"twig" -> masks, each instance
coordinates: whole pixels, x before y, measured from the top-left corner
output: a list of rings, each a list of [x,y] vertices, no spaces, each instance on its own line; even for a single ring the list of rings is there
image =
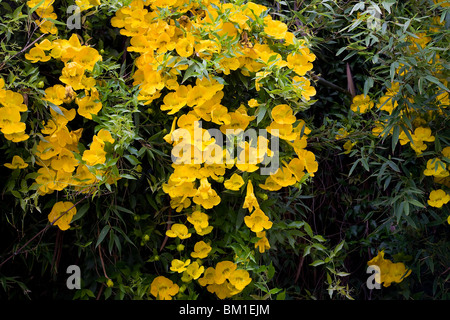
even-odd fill
[[[48,224],[40,231],[29,240],[22,246],[17,250],[14,252],[6,259],[0,263],[0,268],[8,261],[22,252],[22,250],[26,247],[34,240],[41,235],[42,235],[52,226],[61,218],[68,212],[90,196],[90,194],[89,194],[77,202],[75,204],[65,211],[60,214],[62,215],[59,216],[50,223]]]
[[[99,250],[99,255],[103,271],[104,275],[107,279],[110,279],[107,274],[106,271],[104,261],[102,255],[101,245],[100,244],[98,248]]]
[[[352,97],[352,94],[347,90],[332,83],[314,74],[311,74],[311,76],[313,80],[330,88],[346,94],[351,97]]]
[[[31,43],[26,46],[19,52],[18,52],[12,56],[12,57],[8,59],[8,61],[13,59],[17,56],[21,54],[27,50],[44,36],[47,34],[43,34],[40,36],[35,40]],[[4,67],[7,61],[4,61],[0,66],[0,70],[2,70]]]
[[[171,221],[171,216],[172,210],[169,206],[169,211],[167,225],[167,230],[169,230]],[[161,252],[165,245],[168,239],[168,236],[166,235],[160,248],[160,252]]]

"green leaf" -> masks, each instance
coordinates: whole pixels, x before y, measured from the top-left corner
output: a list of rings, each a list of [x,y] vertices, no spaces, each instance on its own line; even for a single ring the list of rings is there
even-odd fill
[[[85,203],[80,209],[78,209],[74,217],[72,218],[71,223],[72,223],[78,220],[83,217],[88,210],[90,206],[90,204],[89,203]]]
[[[105,225],[101,231],[97,240],[95,247],[97,248],[98,246],[104,239],[109,232],[110,231],[110,227],[109,225]]]
[[[321,265],[325,263],[323,260],[316,260],[309,265],[311,266],[315,266],[313,267],[320,265]]]
[[[393,129],[392,138],[392,152],[394,152],[394,151],[399,139],[400,127],[397,125],[395,125]]]
[[[426,79],[431,82],[436,84],[437,85],[442,89],[447,92],[449,92],[449,89],[442,84],[436,77],[430,75],[426,75],[428,76],[425,76],[425,80]]]
[[[425,208],[427,207],[418,201],[419,200],[413,199],[408,199],[408,202],[413,205],[417,207],[424,208]]]

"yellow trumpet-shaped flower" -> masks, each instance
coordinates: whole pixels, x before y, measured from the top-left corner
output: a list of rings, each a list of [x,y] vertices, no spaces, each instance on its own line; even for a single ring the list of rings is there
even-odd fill
[[[194,252],[191,253],[191,257],[196,258],[202,259],[206,258],[211,251],[212,250],[211,246],[203,241],[198,241],[194,246]]]
[[[28,167],[28,164],[24,162],[24,161],[20,156],[14,155],[11,163],[5,163],[4,166],[10,169],[22,169]]]
[[[55,203],[49,215],[48,216],[48,220],[55,225],[59,227],[62,231],[69,229],[70,225],[69,224],[76,213],[77,212],[76,208],[72,202],[65,202],[62,201]]]
[[[266,21],[266,25],[264,29],[264,32],[268,35],[276,39],[282,39],[285,37],[287,30],[287,25],[281,21],[269,19],[265,19]]]
[[[224,182],[224,186],[226,189],[236,191],[240,189],[240,188],[244,183],[244,181],[241,176],[235,173],[231,176],[232,177]]]
[[[172,238],[176,238],[177,237],[181,239],[186,239],[190,237],[191,237],[191,233],[188,232],[188,228],[184,225],[182,224],[176,223],[171,226],[171,229],[167,230],[166,233],[167,236]]]
[[[173,259],[171,263],[171,265],[170,270],[176,272],[181,273],[185,271],[190,263],[191,262],[189,258],[185,261],[184,261],[177,259]]]
[[[286,104],[282,104],[275,106],[272,110],[271,114],[274,121],[280,124],[292,124],[296,121],[296,117],[294,116],[292,108]]]
[[[441,208],[442,206],[450,201],[450,195],[445,192],[444,190],[440,189],[436,190],[434,190],[430,192],[428,203],[431,207]]]
[[[259,205],[254,193],[253,185],[251,180],[249,180],[247,186],[247,191],[243,206],[244,210],[246,207],[251,213],[255,208],[259,208]]]
[[[233,271],[236,270],[237,266],[234,262],[228,261],[222,261],[216,264],[215,273],[214,279],[216,284],[221,284],[225,282]]]
[[[249,216],[244,217],[244,221],[247,226],[248,227],[254,232],[260,232],[266,229],[266,230],[271,228],[273,224],[261,209],[258,208]]]
[[[150,289],[150,293],[158,299],[161,300],[171,300],[173,296],[177,294],[179,291],[179,286],[169,279],[163,276],[158,276],[152,281]]]
[[[241,291],[249,284],[252,280],[249,275],[248,271],[240,269],[231,272],[228,279],[229,279],[229,283],[236,289],[240,292]]]
[[[376,266],[379,270],[379,274],[375,277],[375,281],[381,284],[382,282],[384,287],[389,287],[392,282],[398,283],[411,274],[411,270],[407,270],[404,264],[399,262],[400,263],[394,263],[389,260],[384,258],[384,251],[379,251],[377,256],[366,263],[370,266]]]
[[[44,51],[44,50],[39,47],[34,47],[29,51],[30,52],[25,54],[25,58],[33,63],[42,62],[46,62],[50,60],[51,58],[51,56],[47,56]]]
[[[365,113],[369,110],[374,107],[374,102],[372,101],[368,95],[361,94],[356,96],[355,96],[352,101],[351,108],[352,111],[363,114],[364,113]]]

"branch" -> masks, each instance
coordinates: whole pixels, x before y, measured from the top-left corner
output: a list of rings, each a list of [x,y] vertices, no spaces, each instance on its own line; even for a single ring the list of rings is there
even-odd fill
[[[13,59],[17,56],[21,54],[27,50],[44,36],[47,34],[43,34],[40,36],[35,40],[31,43],[26,46],[19,52],[18,52],[12,56],[12,57],[8,59],[8,61]],[[0,70],[2,70],[4,67],[7,61],[4,61],[0,66]]]
[[[67,210],[61,213],[61,215],[59,216],[50,223],[48,224],[40,231],[29,240],[22,246],[14,252],[6,259],[0,263],[0,268],[8,261],[22,252],[22,250],[26,247],[34,240],[41,235],[42,235],[52,226],[61,218],[68,212],[90,196],[89,192],[86,196],[77,202]]]

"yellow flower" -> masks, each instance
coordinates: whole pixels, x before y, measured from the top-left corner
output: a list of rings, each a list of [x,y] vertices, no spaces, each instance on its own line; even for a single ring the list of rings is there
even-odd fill
[[[187,220],[194,225],[194,227],[197,231],[197,229],[201,230],[206,228],[207,226],[208,228],[208,221],[209,217],[207,214],[200,211],[194,211],[192,214],[187,217]]]
[[[99,95],[97,90],[93,89],[91,92],[91,95],[87,95],[81,99],[77,98],[76,97],[76,102],[78,106],[78,113],[82,116],[88,119],[92,119],[92,114],[97,115],[98,113],[102,108],[102,104],[99,100]]]
[[[194,246],[194,252],[191,253],[191,257],[196,258],[203,259],[207,257],[209,253],[212,249],[211,246],[203,241],[198,241]]]
[[[272,179],[279,185],[283,187],[286,187],[295,184],[297,180],[292,171],[289,169],[285,167],[281,168],[280,166],[275,173],[271,175]]]
[[[85,70],[83,66],[76,62],[68,62],[64,67],[61,72],[62,74],[59,78],[59,80],[65,84],[70,86],[75,90],[85,89],[82,83],[81,84]]]
[[[56,173],[54,170],[47,168],[41,168],[36,172],[39,174],[36,178],[35,181],[39,186],[39,191],[44,194],[50,193],[54,191],[50,188],[54,185],[54,182],[56,177]]]
[[[386,111],[390,114],[392,113],[394,109],[398,106],[398,102],[397,101],[393,101],[393,97],[388,95],[386,95],[381,97],[380,97],[379,101],[377,105],[377,109]]]
[[[294,174],[296,180],[299,181],[300,181],[305,174],[304,169],[305,171],[305,161],[303,161],[298,158],[292,158],[288,165],[288,169]]]
[[[236,270],[237,266],[236,264],[230,261],[222,261],[216,264],[215,273],[214,279],[216,284],[221,284],[225,282],[233,271]]]
[[[441,152],[443,156],[450,159],[450,146],[446,146],[448,147],[443,148],[442,152]]]
[[[176,272],[181,273],[185,271],[190,263],[191,262],[188,258],[185,262],[181,261],[183,260],[173,259],[171,263],[171,265],[170,270]]]
[[[251,121],[255,119],[255,117],[253,116],[248,116],[248,114],[242,109],[240,108],[233,112],[229,112],[230,119],[229,123],[224,124],[220,127],[220,131],[225,134],[231,133],[232,134],[238,134],[246,129],[250,122]],[[226,131],[229,130],[228,132]]]
[[[351,140],[347,140],[344,144],[343,147],[345,151],[344,154],[346,154],[350,153],[354,145],[356,145],[356,142],[352,142]]]
[[[23,131],[20,132],[16,132],[11,134],[6,134],[4,135],[6,139],[16,143],[19,142],[27,140],[29,137],[30,136]]]
[[[220,284],[215,283],[207,286],[207,290],[212,293],[215,293],[219,299],[223,299],[228,298],[232,296],[232,294],[229,287],[229,283],[228,282],[224,282]]]
[[[2,133],[6,134],[10,134],[17,133],[25,131],[26,127],[25,123],[20,122],[21,117],[18,108],[7,106],[9,107],[0,107],[0,128]]]
[[[293,131],[293,126],[290,124],[280,124],[274,121],[265,129],[271,134],[271,135],[280,137],[281,139],[289,141],[293,141],[297,138],[298,134],[297,132]]]
[[[364,94],[359,94],[361,95],[357,95],[353,98],[351,106],[351,110],[357,113],[361,113],[362,114],[373,108],[374,104],[373,100],[372,102],[369,96],[365,96]]]
[[[101,4],[100,0],[75,0],[76,5],[79,6],[81,11],[84,11],[89,9],[95,6],[99,6]]]
[[[411,274],[411,270],[407,270],[404,264],[402,263],[392,263],[389,269],[389,273],[385,276],[383,280],[384,284],[382,284],[386,287],[391,286],[389,285],[393,282],[399,283],[405,278]]]
[[[254,193],[253,185],[251,180],[249,180],[247,184],[247,189],[246,196],[244,200],[243,208],[245,209],[246,207],[251,213],[255,208],[258,209],[259,209],[259,205]]]
[[[95,136],[94,135],[93,140],[93,141],[90,147],[90,149],[84,151],[82,158],[82,160],[86,162],[87,165],[92,166],[93,166],[97,164],[103,164],[106,160],[106,153],[104,150],[104,143]]]
[[[187,38],[183,38],[176,43],[175,49],[179,56],[184,57],[190,57],[193,53],[194,52],[193,39]]]
[[[286,59],[287,61],[287,66],[295,72],[299,76],[303,76],[309,71],[313,68],[313,64],[311,62],[315,60],[315,55],[311,53],[309,49],[305,47],[305,48],[299,50],[299,52],[295,52],[288,55]]]
[[[259,239],[255,244],[255,248],[259,248],[258,249],[260,253],[264,253],[267,249],[270,249],[270,244],[266,236],[265,237],[266,232],[264,231],[260,232],[259,231],[256,235]]]
[[[62,170],[68,173],[75,171],[75,167],[77,166],[79,162],[75,158],[74,154],[70,151],[64,148],[61,151],[56,157],[51,160],[51,168],[57,171]]]
[[[285,104],[281,104],[274,107],[271,113],[272,117],[274,121],[281,125],[286,124],[292,124],[297,120],[293,113],[293,111],[291,107]]]
[[[47,40],[49,39],[45,39],[38,44],[36,42],[35,47],[36,47],[41,49],[45,51],[47,51],[51,50],[54,46],[51,41]]]
[[[41,32],[44,33],[48,33],[56,35],[58,32],[58,30],[55,24],[49,20],[43,20],[43,22],[39,21],[40,20],[35,20],[35,22],[39,27]]]
[[[204,266],[200,266],[198,262],[194,262],[188,266],[186,270],[186,274],[188,275],[190,279],[194,279],[195,280],[199,278],[203,273],[205,269]]]
[[[65,202],[62,201],[55,203],[49,215],[48,216],[48,220],[53,224],[59,227],[62,231],[69,229],[70,225],[69,224],[76,213],[77,212],[76,208],[72,202]]]
[[[241,176],[235,173],[231,176],[232,177],[224,182],[224,186],[226,189],[236,191],[240,189],[240,188],[244,183],[244,181]]]
[[[202,286],[210,285],[215,283],[215,269],[212,267],[208,267],[205,271],[202,278],[198,279],[198,283]]]
[[[1,104],[6,107],[10,107],[14,108],[18,111],[20,112],[24,112],[28,110],[27,106],[23,103],[23,97],[21,93],[10,91],[12,90],[0,90],[0,99],[1,97],[0,104]]]
[[[264,32],[268,35],[276,39],[282,39],[285,37],[287,30],[287,26],[286,24],[282,22],[277,20],[267,19],[266,18],[271,16],[267,16],[265,19],[266,25],[264,28]]]
[[[308,78],[298,76],[294,76],[292,79],[292,85],[295,92],[305,100],[308,101],[310,100],[312,96],[316,95],[316,90],[312,85],[311,87],[311,82]]]
[[[111,288],[112,287],[114,286],[114,282],[110,279],[108,279],[106,283],[107,287]]]
[[[421,155],[422,151],[426,150],[427,146],[424,142],[433,142],[436,138],[430,134],[432,133],[430,128],[419,127],[415,129],[414,133],[410,132],[412,140],[411,142],[404,131],[401,132],[399,137],[401,145],[402,144],[403,145],[409,142],[411,147],[416,153],[417,155]]]
[[[97,179],[95,175],[89,171],[88,167],[85,165],[79,165],[76,170],[76,172],[74,176],[73,177],[72,182],[76,185],[82,186],[86,186],[93,185],[96,181]]]
[[[442,162],[439,158],[432,158],[434,159],[429,159],[427,162],[427,167],[424,171],[424,175],[429,176],[434,176],[439,178],[443,178],[449,176],[450,172],[446,170],[446,163]]]
[[[247,226],[248,227],[254,232],[260,232],[266,229],[266,230],[271,228],[273,224],[261,209],[258,208],[249,216],[244,217],[244,221]]]
[[[112,144],[116,141],[112,138],[112,137],[110,132],[105,129],[101,129],[96,135],[98,139],[104,142],[108,142]]]
[[[445,192],[444,190],[440,189],[436,190],[434,190],[430,192],[428,203],[431,207],[441,208],[442,206],[450,201],[450,195]]]
[[[47,56],[44,51],[44,50],[38,47],[34,47],[29,51],[30,52],[25,54],[25,58],[33,63],[40,62],[46,62],[50,60],[51,58],[51,56]]]
[[[4,166],[10,169],[22,169],[28,167],[28,164],[24,162],[24,161],[20,156],[14,155],[11,163],[5,163]]]
[[[440,6],[445,7],[450,7],[450,3],[447,2],[444,2],[445,0],[433,0],[435,4],[438,4],[438,2]],[[443,1],[444,3],[442,3]]]
[[[259,104],[257,100],[255,99],[250,99],[248,102],[248,104],[250,108],[254,108],[258,106],[259,106]]]
[[[342,139],[348,136],[348,134],[349,134],[345,128],[340,128],[337,132],[337,133],[335,137],[336,140]]]
[[[94,66],[97,62],[102,60],[102,57],[97,50],[91,47],[83,46],[79,52],[75,55],[73,61],[74,61],[78,63],[86,69],[86,70],[91,71],[93,70]]]
[[[315,154],[310,151],[303,149],[297,149],[296,152],[300,160],[304,161],[304,162],[306,170],[312,176],[314,176],[314,173],[317,172],[318,168],[318,163],[315,158]]]
[[[161,300],[171,300],[172,296],[176,295],[179,291],[179,286],[169,279],[163,276],[158,276],[153,280],[151,284],[150,293],[158,299]]]
[[[66,88],[63,86],[58,84],[51,87],[45,89],[45,95],[42,100],[48,101],[56,105],[61,105],[64,101],[66,94]]]
[[[186,99],[183,95],[183,91],[187,91],[188,90],[186,86],[179,86],[179,87],[176,92],[171,92],[165,95],[164,99],[163,100],[164,104],[160,107],[162,111],[169,111],[168,114],[171,115],[177,112],[186,105]]]
[[[240,269],[231,272],[228,278],[230,284],[234,286],[238,291],[242,291],[252,280],[249,275],[248,271]]]
[[[390,260],[384,259],[384,251],[379,251],[377,256],[366,263],[370,266],[375,266],[379,268],[379,274],[375,277],[375,281],[379,283],[383,283],[383,286],[388,287],[394,282],[399,283],[411,273],[411,270],[407,271],[403,263],[394,263]]]
[[[215,206],[219,204],[221,200],[214,189],[211,188],[211,184],[208,182],[207,178],[202,178],[200,181],[200,185],[193,199],[193,202],[199,205],[200,205],[206,209],[210,209]]]
[[[171,229],[166,231],[166,234],[168,237],[175,238],[177,237],[181,239],[186,239],[190,237],[191,237],[191,233],[188,232],[188,228],[184,225],[182,224],[176,223],[171,226]]]

